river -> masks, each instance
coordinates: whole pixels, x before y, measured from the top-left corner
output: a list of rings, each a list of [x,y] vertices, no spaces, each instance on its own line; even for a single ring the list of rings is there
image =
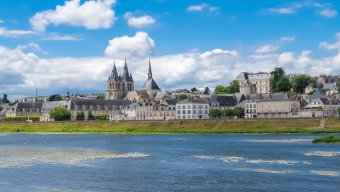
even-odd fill
[[[340,144],[311,144],[312,139],[323,135],[286,134],[280,135],[214,134],[172,135],[78,135],[38,134],[0,134],[0,191],[49,191],[53,192],[66,191],[208,191],[340,191]]]

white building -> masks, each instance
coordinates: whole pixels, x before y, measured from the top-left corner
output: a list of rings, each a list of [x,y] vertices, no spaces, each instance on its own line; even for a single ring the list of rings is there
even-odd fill
[[[235,80],[240,84],[240,89],[242,90],[245,88],[250,89],[242,94],[247,95],[256,93],[260,94],[260,93],[264,94],[267,93],[271,93],[271,88],[270,83],[271,73],[263,72],[254,73],[242,72],[237,76]]]
[[[247,100],[245,103],[245,118],[257,118],[257,116],[256,101],[254,100]]]
[[[209,119],[209,104],[210,103],[199,100],[192,100],[186,99],[176,104],[176,118],[179,119]]]

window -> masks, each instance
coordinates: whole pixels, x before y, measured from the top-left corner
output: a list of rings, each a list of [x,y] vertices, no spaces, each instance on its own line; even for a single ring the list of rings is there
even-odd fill
[[[191,110],[189,110],[188,109],[187,114],[191,114]]]
[[[177,114],[181,114],[181,111],[179,110],[177,110]]]
[[[182,114],[186,114],[186,111],[184,110],[182,110]]]
[[[176,107],[179,109],[181,109],[181,106],[179,105]]]
[[[183,106],[183,109],[186,109],[186,106]]]

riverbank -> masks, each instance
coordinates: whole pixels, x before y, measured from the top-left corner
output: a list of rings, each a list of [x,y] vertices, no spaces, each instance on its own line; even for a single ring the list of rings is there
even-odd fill
[[[340,119],[327,119],[324,128],[320,128],[320,119],[297,119],[263,120],[248,120],[241,119],[237,120],[205,120],[177,121],[132,121],[110,122],[102,122],[98,121],[88,122],[62,122],[40,123],[0,123],[0,133],[63,133],[82,134],[86,133],[107,134],[165,134],[188,133],[269,133],[277,134],[282,133],[340,133]]]

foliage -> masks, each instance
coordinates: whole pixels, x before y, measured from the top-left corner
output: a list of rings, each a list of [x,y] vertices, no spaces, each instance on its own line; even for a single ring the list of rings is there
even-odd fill
[[[78,120],[84,120],[85,118],[84,113],[82,112],[78,113],[77,112],[76,119],[76,120],[80,121]]]
[[[210,93],[210,91],[209,87],[205,87],[204,92],[206,93]]]
[[[312,143],[340,143],[340,138],[335,137],[334,135],[332,135],[325,137],[321,138],[317,138],[312,141]]]
[[[109,120],[109,116],[107,115],[99,115],[95,116],[95,119],[98,120],[104,121]]]
[[[226,109],[223,111],[223,115],[226,117],[234,117],[235,115],[235,111],[232,109]]]
[[[88,115],[87,120],[95,120],[95,116],[89,111]]]
[[[95,98],[97,99],[104,100],[105,98],[105,96],[103,95],[99,95]]]
[[[320,93],[325,94],[326,94],[327,91],[330,91],[330,89],[326,89],[322,88],[321,90],[320,88]]]
[[[244,109],[239,107],[235,107],[237,108],[234,108],[234,115],[240,118],[240,117],[244,117]]]
[[[49,101],[61,101],[64,99],[58,94],[54,94],[55,95],[51,95],[49,98]]]
[[[191,90],[191,92],[194,92],[199,90],[195,87],[194,86]]]
[[[8,95],[4,93],[3,96],[3,97],[1,101],[3,103],[10,103],[10,102],[7,97],[8,97]]]
[[[291,87],[291,85],[288,77],[285,76],[285,72],[283,68],[279,67],[276,67],[271,73],[270,83],[272,91],[272,92],[276,93],[277,92],[286,92],[290,91]]]
[[[240,87],[239,83],[235,80],[229,83],[229,86],[217,85],[215,88],[214,93],[217,94],[229,94],[238,93],[240,91]]]
[[[313,78],[306,74],[294,74],[293,76],[292,74],[291,84],[294,91],[294,92],[298,93],[303,94],[305,89],[309,84],[309,83],[313,81]]]
[[[339,94],[340,92],[340,81],[337,81],[336,83],[336,87],[338,91]]]
[[[26,120],[39,121],[40,119],[40,117],[38,116],[18,116],[14,117],[6,117],[5,116],[4,121],[28,121]]]
[[[189,98],[188,95],[184,94],[179,94],[181,95],[177,95],[176,98],[177,100],[181,101]]]
[[[279,92],[286,92],[290,91],[291,87],[290,81],[289,81],[288,77],[284,77],[286,76],[282,77],[276,84],[276,91]]]
[[[220,118],[222,115],[222,114],[221,110],[217,109],[211,109],[210,108],[209,113],[210,118],[214,118],[212,119],[216,118]]]
[[[71,112],[67,110],[68,109],[62,106],[58,106],[60,107],[56,107],[51,110],[50,115],[55,121],[63,121],[70,120],[71,118]]]

